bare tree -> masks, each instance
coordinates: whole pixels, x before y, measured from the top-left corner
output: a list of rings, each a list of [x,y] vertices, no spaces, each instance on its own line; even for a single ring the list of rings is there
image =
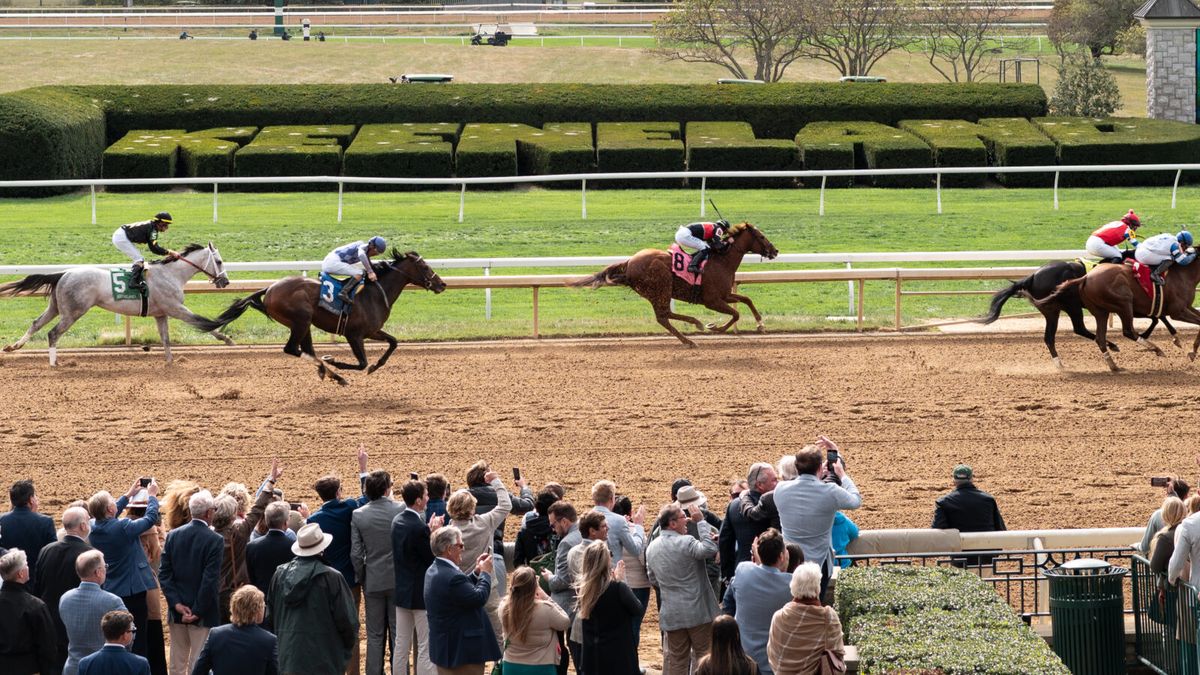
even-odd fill
[[[799,0],[680,0],[673,11],[655,24],[655,33],[660,45],[654,52],[669,60],[716,64],[725,68],[735,77],[748,79],[751,75],[741,62],[754,58],[753,78],[771,82],[780,80],[788,66],[803,56],[801,44],[809,30],[803,14],[804,6]]]
[[[919,19],[926,46],[929,63],[949,82],[973,82],[982,78],[995,60],[993,50],[989,46],[985,35],[997,25],[1003,23],[1014,14],[1015,9],[1010,0],[944,0],[922,10]]]
[[[804,13],[812,19],[810,23],[812,34],[805,42],[804,51],[809,57],[831,64],[843,75],[866,75],[889,52],[912,43],[914,0],[803,0],[810,9]]]

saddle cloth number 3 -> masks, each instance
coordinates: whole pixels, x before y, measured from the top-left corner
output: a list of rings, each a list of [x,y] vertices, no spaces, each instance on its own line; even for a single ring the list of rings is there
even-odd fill
[[[324,301],[328,303],[333,303],[335,290],[334,283],[330,280],[324,280],[321,285],[321,296]]]
[[[683,252],[675,251],[672,257],[673,270],[678,273],[684,272],[686,268],[686,261]]]

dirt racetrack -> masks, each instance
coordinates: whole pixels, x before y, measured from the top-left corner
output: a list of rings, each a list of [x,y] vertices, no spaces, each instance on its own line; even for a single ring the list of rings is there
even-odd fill
[[[974,465],[981,486],[996,495],[1010,529],[1141,525],[1160,499],[1147,477],[1172,471],[1192,478],[1197,369],[1171,347],[1165,360],[1127,347],[1117,358],[1129,371],[1111,376],[1090,343],[1064,336],[1059,344],[1070,371],[1056,372],[1036,335],[834,336],[710,340],[691,352],[668,340],[638,340],[402,346],[385,368],[371,376],[353,373],[346,389],[316,379],[314,367],[272,349],[182,351],[178,365],[165,369],[160,353],[67,352],[53,371],[40,351],[0,357],[0,484],[32,476],[44,511],[57,517],[66,503],[103,488],[121,494],[138,475],[194,479],[215,489],[232,480],[254,484],[277,455],[287,464],[280,486],[290,498],[314,502],[311,482],[327,470],[353,476],[356,444],[362,439],[372,451],[371,468],[387,468],[395,477],[441,470],[461,487],[465,468],[478,458],[488,459],[508,483],[511,466],[520,466],[535,486],[552,479],[566,484],[570,500],[585,502],[590,485],[602,476],[615,478],[621,491],[656,513],[676,476],[689,476],[721,511],[728,479],[759,459],[772,462],[822,432],[841,443],[848,468],[866,498],[863,509],[851,515],[862,528],[928,527],[934,498],[948,488],[950,468],[961,461]]]

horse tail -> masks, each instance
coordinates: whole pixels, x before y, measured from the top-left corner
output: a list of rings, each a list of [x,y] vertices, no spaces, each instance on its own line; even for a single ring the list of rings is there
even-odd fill
[[[30,275],[20,280],[0,285],[0,295],[14,296],[19,294],[32,293],[36,292],[45,287],[54,288],[64,275],[66,273],[59,273],[55,274],[36,274]]]
[[[624,261],[612,265],[593,275],[570,283],[569,286],[574,287],[589,287],[593,289],[599,288],[604,286],[623,285],[629,285],[626,269],[629,261]]]
[[[979,324],[990,324],[997,320],[1000,316],[1002,308],[1007,301],[1016,295],[1027,291],[1033,276],[1033,274],[1021,280],[1013,283],[1007,288],[1000,291],[993,295],[988,313],[976,320]]]
[[[219,329],[224,327],[241,316],[249,308],[253,308],[265,314],[266,314],[266,308],[262,301],[267,289],[263,289],[245,298],[236,300],[220,315],[212,322],[216,324],[214,329]]]
[[[1081,287],[1087,281],[1087,276],[1083,276],[1077,278],[1068,280],[1061,283],[1055,288],[1053,292],[1041,299],[1036,299],[1030,298],[1032,303],[1039,307],[1043,306],[1058,298],[1062,294],[1078,286]]]

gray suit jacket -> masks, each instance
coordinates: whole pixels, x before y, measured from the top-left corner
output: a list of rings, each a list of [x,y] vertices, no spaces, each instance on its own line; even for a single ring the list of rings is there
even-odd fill
[[[568,555],[571,549],[581,543],[582,539],[577,524],[573,524],[570,530],[560,541],[556,550],[555,567],[554,574],[549,581],[551,596],[558,606],[573,616],[575,593],[573,586],[574,579],[568,567]]]
[[[664,529],[659,538],[652,542],[646,550],[646,565],[651,584],[658,586],[662,602],[660,610],[660,627],[665,631],[689,628],[712,622],[719,610],[707,573],[704,560],[717,556],[718,543],[710,537],[714,529],[702,519],[697,525],[699,539]]]
[[[127,609],[118,596],[103,590],[96,583],[82,582],[80,586],[65,593],[59,601],[59,610],[64,622],[69,641],[67,661],[63,670],[64,675],[76,675],[80,660],[98,651],[104,646],[106,641],[101,630],[101,619],[107,612]]]
[[[365,593],[380,593],[393,591],[395,583],[391,530],[392,520],[406,509],[405,504],[385,497],[371,501],[355,510],[352,515],[351,526],[351,557],[357,581],[361,584]]]

